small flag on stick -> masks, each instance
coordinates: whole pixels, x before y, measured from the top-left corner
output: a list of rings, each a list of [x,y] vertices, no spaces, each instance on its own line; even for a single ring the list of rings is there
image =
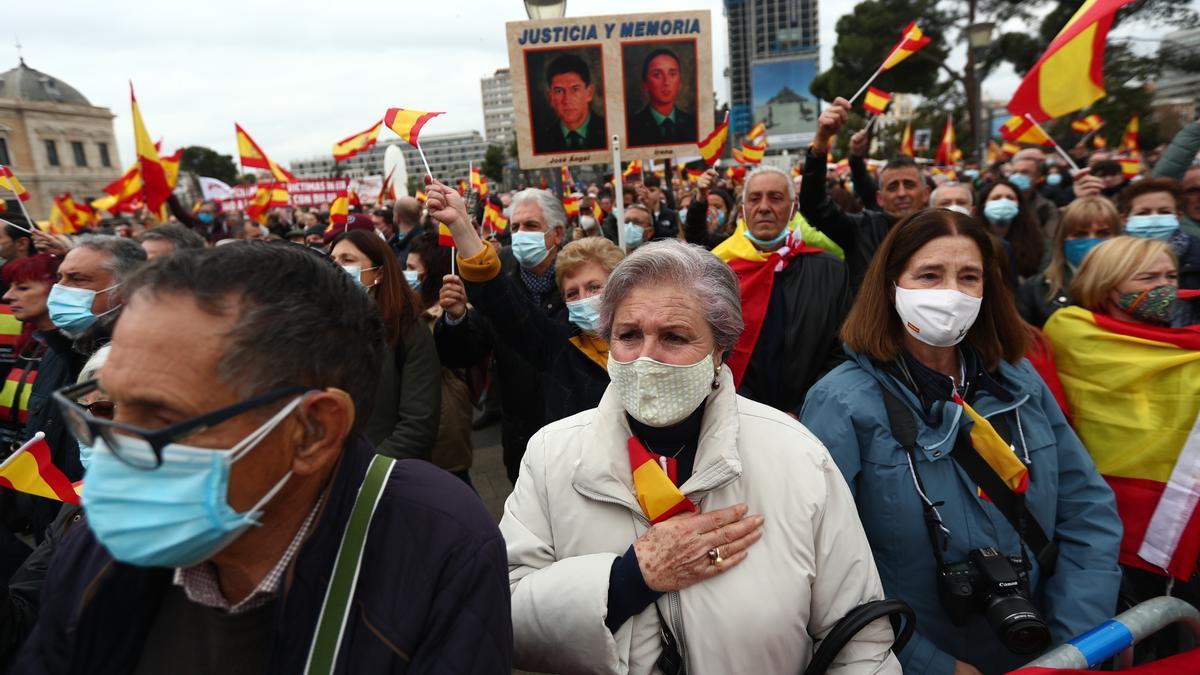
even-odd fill
[[[333,149],[333,154],[335,161],[343,161],[369,149],[375,145],[383,124],[382,119],[366,130],[350,136],[334,144]]]
[[[851,104],[864,93],[881,73],[894,67],[930,43],[931,38],[925,36],[915,22],[911,22],[905,28],[901,39],[892,49],[882,64],[868,80],[849,100]]]
[[[865,110],[875,115],[882,115],[886,108],[892,98],[891,94],[883,91],[871,86],[868,90],[863,102],[863,106]]]
[[[0,465],[0,485],[17,491],[71,504],[80,504],[79,492],[63,472],[53,464],[50,448],[46,442],[44,433],[39,431]]]
[[[705,161],[710,167],[714,165],[721,155],[724,149],[728,135],[729,114],[726,113],[724,121],[719,125],[706,137],[697,144],[701,155]]]
[[[429,112],[399,108],[389,108],[385,114],[384,123],[394,132],[404,140],[417,149],[424,165],[427,175],[432,176],[429,166],[419,142],[419,134],[425,124],[434,117],[444,114],[443,112]]]

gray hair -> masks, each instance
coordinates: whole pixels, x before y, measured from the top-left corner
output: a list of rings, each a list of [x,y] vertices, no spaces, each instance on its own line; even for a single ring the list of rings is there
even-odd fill
[[[205,239],[191,229],[178,223],[165,223],[147,230],[137,237],[137,241],[141,242],[148,241],[164,241],[172,244],[175,250],[196,249],[205,248]]]
[[[935,203],[938,193],[945,188],[961,188],[966,190],[968,197],[968,201],[969,205],[974,205],[975,201],[975,197],[974,192],[970,185],[962,182],[950,180],[944,182],[934,189],[929,198],[929,204]]]
[[[76,242],[75,248],[85,248],[100,252],[109,254],[109,259],[103,266],[113,274],[114,283],[122,283],[135,271],[147,261],[147,255],[145,251],[138,243],[131,239],[110,235],[93,235],[82,235]]]
[[[781,169],[777,167],[769,165],[760,165],[748,174],[743,185],[742,200],[743,204],[745,204],[750,184],[754,178],[763,175],[771,174],[778,175],[784,178],[789,196],[789,200],[794,202],[796,198],[796,189],[792,177]]]
[[[664,240],[645,244],[630,254],[613,269],[606,284],[601,303],[598,335],[612,342],[611,330],[616,310],[634,289],[645,286],[669,284],[688,290],[694,295],[707,323],[712,331],[717,348],[724,353],[732,349],[744,327],[738,281],[729,266],[703,247],[674,240]]]
[[[99,372],[105,364],[111,350],[111,344],[107,344],[100,348],[89,358],[80,373],[76,383],[82,383],[96,378]]]
[[[647,206],[641,203],[634,203],[626,206],[625,209],[626,212],[635,209],[640,210],[644,212],[652,218],[653,218],[653,214]]]
[[[567,217],[563,206],[559,198],[549,191],[536,188],[528,188],[517,193],[512,198],[510,207],[514,210],[523,203],[530,202],[536,204],[541,210],[543,218],[550,229],[557,228],[565,228],[567,221]]]

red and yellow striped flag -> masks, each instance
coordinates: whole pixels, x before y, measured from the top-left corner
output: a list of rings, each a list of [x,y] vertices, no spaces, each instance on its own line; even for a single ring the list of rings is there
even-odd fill
[[[570,171],[566,165],[561,167],[561,181],[564,187],[564,191],[567,191],[568,187],[574,190],[576,184]]]
[[[350,136],[339,141],[333,145],[333,154],[335,161],[343,161],[369,149],[375,145],[383,124],[382,119],[366,130]]]
[[[1139,116],[1134,114],[1127,125],[1118,148],[1118,153],[1125,153],[1135,157],[1140,155],[1139,128]]]
[[[438,242],[441,247],[451,248],[455,248],[455,242],[450,228],[445,223],[438,223]]]
[[[415,195],[415,197],[418,201],[420,203],[424,204],[427,200],[427,195],[424,191],[418,190]]]
[[[902,137],[899,150],[899,154],[911,157],[915,155],[913,144],[913,136],[911,126],[911,119],[906,124]]]
[[[629,178],[636,174],[639,175],[643,172],[641,160],[633,160],[628,164],[626,169],[622,173],[623,178]]]
[[[764,136],[766,129],[765,121],[761,121],[749,130],[745,136],[745,141],[752,141]]]
[[[1054,141],[1037,125],[1025,117],[1013,116],[1003,124],[1000,130],[1000,134],[1003,139],[1012,143],[1023,143],[1050,146],[1054,146]]]
[[[428,112],[398,108],[389,108],[385,114],[384,123],[394,132],[407,142],[414,147],[419,147],[418,137],[421,130],[426,123],[434,117],[444,114],[443,112]]]
[[[1200,407],[1200,326],[1169,328],[1120,321],[1076,306],[1056,311],[1043,330],[1053,349],[1055,364],[1073,414],[1075,430],[1094,461],[1096,468],[1114,491],[1124,530],[1119,559],[1120,563],[1159,574],[1164,569],[1181,582],[1191,579],[1200,558],[1200,510],[1194,497],[1200,490]]]
[[[1013,156],[1019,152],[1021,148],[1017,145],[1009,142],[1004,142],[1001,146],[1002,152],[1009,157]]]
[[[578,217],[580,210],[579,200],[575,197],[571,195],[565,195],[562,199],[564,210],[568,218],[574,217]]]
[[[663,457],[658,459],[644,447],[636,437],[631,437],[628,442],[628,448],[634,491],[643,512],[653,525],[680,513],[697,511],[695,505],[681,493],[672,480],[668,472],[673,466],[674,459]],[[665,462],[669,468],[665,471],[660,462]]]
[[[728,131],[729,119],[727,114],[723,122],[715,127],[714,130],[697,144],[701,155],[705,161],[709,166],[713,166],[720,157],[724,150],[728,135]]]
[[[51,450],[46,442],[44,433],[39,431],[33,438],[22,446],[0,465],[0,486],[45,498],[72,504],[80,504],[78,488],[53,464]]]
[[[298,180],[295,176],[271,160],[241,126],[235,122],[235,130],[241,165],[248,167],[269,171],[277,182],[294,182]]]
[[[897,65],[904,60],[930,43],[931,39],[923,33],[914,21],[905,27],[902,38],[891,51],[881,67],[881,70],[886,71]]]
[[[871,86],[869,86],[863,101],[863,106],[866,111],[881,116],[892,98],[891,94]]]
[[[485,207],[482,226],[496,233],[502,233],[507,229],[509,222],[508,218],[504,214],[500,206],[490,201],[488,201]]]
[[[1038,61],[1024,78],[1007,107],[1012,114],[1019,116],[1029,115],[1036,121],[1040,122],[1069,114],[1086,107],[1105,95],[1103,72],[1106,39],[1116,11],[1133,0],[1086,0],[1058,34]]]
[[[951,114],[947,119],[944,129],[942,138],[935,156],[935,165],[942,166],[953,166],[961,156],[961,152],[956,148],[955,131]]]
[[[261,225],[265,223],[270,208],[287,206],[289,202],[289,196],[286,183],[265,183],[258,185],[255,196],[245,209],[246,215]]]
[[[136,150],[141,178],[143,185],[142,191],[147,207],[153,212],[158,212],[171,195],[171,188],[159,153],[146,128],[135,96],[132,83],[130,83],[131,106]]]
[[[348,219],[349,207],[349,199],[347,190],[343,190],[338,192],[330,207],[329,223],[325,232],[330,232],[334,231],[339,227],[344,227]]]
[[[969,433],[973,448],[1014,493],[1022,494],[1028,489],[1028,468],[1015,454],[1012,447],[1004,441],[988,420],[979,414],[964,400],[955,393],[954,402],[960,405],[974,424]],[[980,488],[980,496],[985,496]]]
[[[757,145],[744,144],[741,151],[742,159],[742,163],[754,165],[761,163],[764,155],[766,145],[765,141],[761,146]]]
[[[0,188],[4,188],[14,193],[20,201],[29,201],[30,195],[8,166],[0,165]]]
[[[55,234],[72,234],[83,228],[92,224],[96,219],[96,214],[90,206],[81,203],[75,202],[70,193],[65,193],[54,197],[50,218],[50,231]]]
[[[1090,114],[1085,117],[1072,121],[1071,128],[1075,131],[1085,134],[1093,132],[1102,127],[1104,122],[1100,116],[1096,114]]]
[[[603,220],[605,215],[603,209],[600,204],[598,199],[592,199],[591,212],[598,224]]]
[[[1122,172],[1123,177],[1128,178],[1132,178],[1141,174],[1142,168],[1142,164],[1138,157],[1130,158],[1117,159]]]

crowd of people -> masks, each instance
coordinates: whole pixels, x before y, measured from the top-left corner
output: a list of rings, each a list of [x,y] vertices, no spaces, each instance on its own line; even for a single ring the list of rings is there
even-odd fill
[[[621,184],[566,185],[582,215],[568,215],[561,195],[537,187],[468,195],[429,177],[424,193],[332,222],[327,208],[274,210],[264,224],[207,202],[148,228],[114,219],[70,238],[42,233],[10,201],[1,226],[0,435],[4,456],[42,438],[52,466],[80,489],[79,505],[0,488],[0,568],[8,581],[0,608],[0,661],[16,673],[509,673],[513,667],[548,673],[800,673],[852,609],[889,597],[913,609],[916,631],[901,649],[886,618],[868,623],[833,656],[833,673],[1005,673],[1147,598],[1168,594],[1200,604],[1200,516],[1196,511],[1200,370],[1200,121],[1187,126],[1138,176],[1126,178],[1104,150],[1076,156],[1080,171],[1034,147],[992,163],[931,168],[906,156],[869,164],[867,131],[851,136],[848,174],[827,164],[832,137],[847,130],[849,105],[841,98],[821,114],[813,143],[792,172],[770,166],[645,175]],[[504,464],[513,488],[497,525],[472,487],[472,424],[498,415]],[[1168,655],[1180,643],[1169,634],[1143,646],[1139,659]],[[504,210],[507,229],[483,227],[487,208]]]

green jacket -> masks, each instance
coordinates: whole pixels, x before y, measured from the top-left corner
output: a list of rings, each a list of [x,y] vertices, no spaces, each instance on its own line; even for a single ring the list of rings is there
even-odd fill
[[[382,371],[371,414],[362,430],[380,454],[398,459],[413,458],[429,460],[438,435],[441,406],[441,366],[432,334],[418,323],[409,329],[396,349],[385,353]]]
[[[1155,165],[1151,174],[1155,177],[1164,177],[1182,180],[1186,172],[1192,165],[1200,150],[1200,121],[1193,121],[1178,132]],[[1200,237],[1200,223],[1192,219],[1185,214],[1181,214],[1180,219],[1181,230],[1194,237]]]

